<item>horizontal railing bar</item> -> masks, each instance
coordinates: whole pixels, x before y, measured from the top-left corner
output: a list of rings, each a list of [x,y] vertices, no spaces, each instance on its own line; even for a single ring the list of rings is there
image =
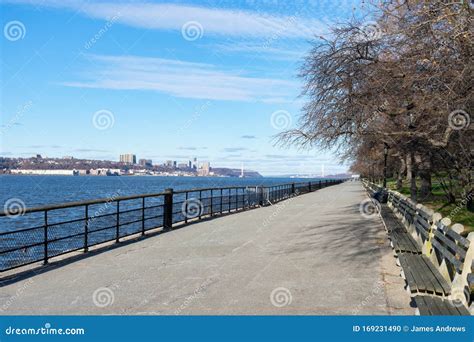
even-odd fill
[[[138,199],[145,198],[163,196],[167,193],[162,191],[161,193],[136,195],[108,198],[76,202],[70,202],[62,204],[42,206],[38,207],[26,208],[23,210],[21,210],[21,214],[44,211],[48,211],[52,210],[63,209],[88,205],[108,203],[119,201]],[[16,214],[16,211],[6,212],[2,210],[0,213],[0,217],[5,216],[12,214]]]
[[[23,214],[44,211],[56,210],[88,205],[108,203],[119,201],[138,199],[144,198],[164,196],[168,192],[162,192],[158,193],[154,193],[138,195],[134,195],[100,199],[84,201],[72,202],[61,204],[43,206],[28,208],[20,211]],[[280,186],[290,186],[294,183],[288,183],[286,184],[271,186],[249,186],[243,187],[239,186],[231,187],[198,188],[193,189],[172,191],[175,194],[181,194],[193,192],[216,190],[216,191],[221,189],[225,190],[238,189],[258,188],[256,187],[268,189],[276,188]],[[12,214],[17,214],[17,211],[8,212],[2,210],[0,213],[0,217],[6,216]],[[304,182],[299,182],[294,185],[307,184]]]

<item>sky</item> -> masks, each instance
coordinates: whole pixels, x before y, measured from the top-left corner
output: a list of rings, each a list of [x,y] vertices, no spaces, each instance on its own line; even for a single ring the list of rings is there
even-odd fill
[[[301,97],[302,83],[297,76],[303,58],[308,52],[314,39],[327,33],[328,25],[353,15],[361,6],[358,0],[285,1],[281,0],[154,2],[148,1],[70,1],[64,0],[6,1],[0,3],[2,33],[1,42],[1,95],[0,157],[27,157],[39,154],[50,157],[74,156],[78,158],[118,160],[119,154],[131,153],[159,164],[169,159],[184,162],[195,157],[200,161],[211,161],[211,166],[253,169],[264,175],[305,174],[320,174],[323,166],[326,174],[343,172],[347,170],[331,152],[282,147],[275,144],[275,135],[284,130],[296,127],[305,98]]]

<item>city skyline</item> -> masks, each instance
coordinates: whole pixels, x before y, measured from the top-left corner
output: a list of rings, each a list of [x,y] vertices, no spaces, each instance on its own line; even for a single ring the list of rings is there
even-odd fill
[[[278,7],[261,4],[256,8],[243,3],[237,6],[222,2],[205,5],[197,3],[136,5],[131,12],[125,3],[92,2],[80,5],[74,1],[65,3],[48,0],[39,2],[23,1],[7,1],[2,4],[4,15],[2,98],[1,155],[7,157],[41,154],[53,157],[72,155],[82,158],[114,160],[124,151],[133,151],[140,159],[167,160],[187,160],[194,157],[227,167],[238,168],[242,164],[265,175],[318,172],[324,163],[327,174],[347,171],[347,165],[341,165],[334,153],[315,150],[305,151],[275,146],[275,135],[296,124],[304,98],[300,98],[301,84],[296,76],[303,56],[310,48],[309,40],[314,36],[324,34],[324,23],[351,15],[359,2],[353,0],[349,6],[323,1],[309,5],[287,4]],[[14,25],[20,30],[20,38],[6,35],[8,25]],[[274,23],[261,29],[263,21]]]

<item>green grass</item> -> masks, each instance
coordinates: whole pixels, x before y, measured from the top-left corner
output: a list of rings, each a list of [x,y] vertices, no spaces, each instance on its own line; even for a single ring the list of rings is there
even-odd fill
[[[459,223],[464,225],[466,233],[474,232],[474,213],[467,210],[461,201],[461,199],[458,199],[456,204],[448,204],[443,191],[438,181],[433,180],[432,185],[432,196],[428,199],[419,202],[433,210],[440,213],[444,217],[449,217],[453,223]],[[403,186],[401,190],[396,190],[396,180],[392,179],[387,180],[387,188],[397,191],[409,197],[410,195],[410,189],[409,184],[405,181],[403,182]],[[419,190],[421,182],[417,179],[417,186]]]

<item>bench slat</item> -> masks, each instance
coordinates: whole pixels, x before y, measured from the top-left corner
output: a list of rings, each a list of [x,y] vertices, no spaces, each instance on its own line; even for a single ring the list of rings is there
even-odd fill
[[[455,268],[458,272],[462,272],[462,269],[463,263],[459,260],[450,252],[436,240],[433,240],[432,243],[433,247],[441,253],[443,257],[447,259]]]
[[[434,234],[437,239],[442,240],[439,242],[441,242],[446,245],[452,250],[454,250],[456,254],[458,254],[464,259],[466,254],[466,250],[457,245],[456,243],[446,237],[444,234],[437,230],[436,231],[435,229]],[[454,253],[450,253],[450,254],[455,255]]]
[[[414,299],[417,306],[420,312],[420,315],[470,315],[469,311],[463,306],[458,306],[454,305],[452,301],[436,297],[424,296],[415,296]]]
[[[408,254],[399,254],[399,260],[405,274],[408,285],[409,284],[411,292],[416,292],[436,294],[438,295],[445,296],[449,295],[450,291],[450,287],[446,281],[435,267],[426,256],[422,255]]]

